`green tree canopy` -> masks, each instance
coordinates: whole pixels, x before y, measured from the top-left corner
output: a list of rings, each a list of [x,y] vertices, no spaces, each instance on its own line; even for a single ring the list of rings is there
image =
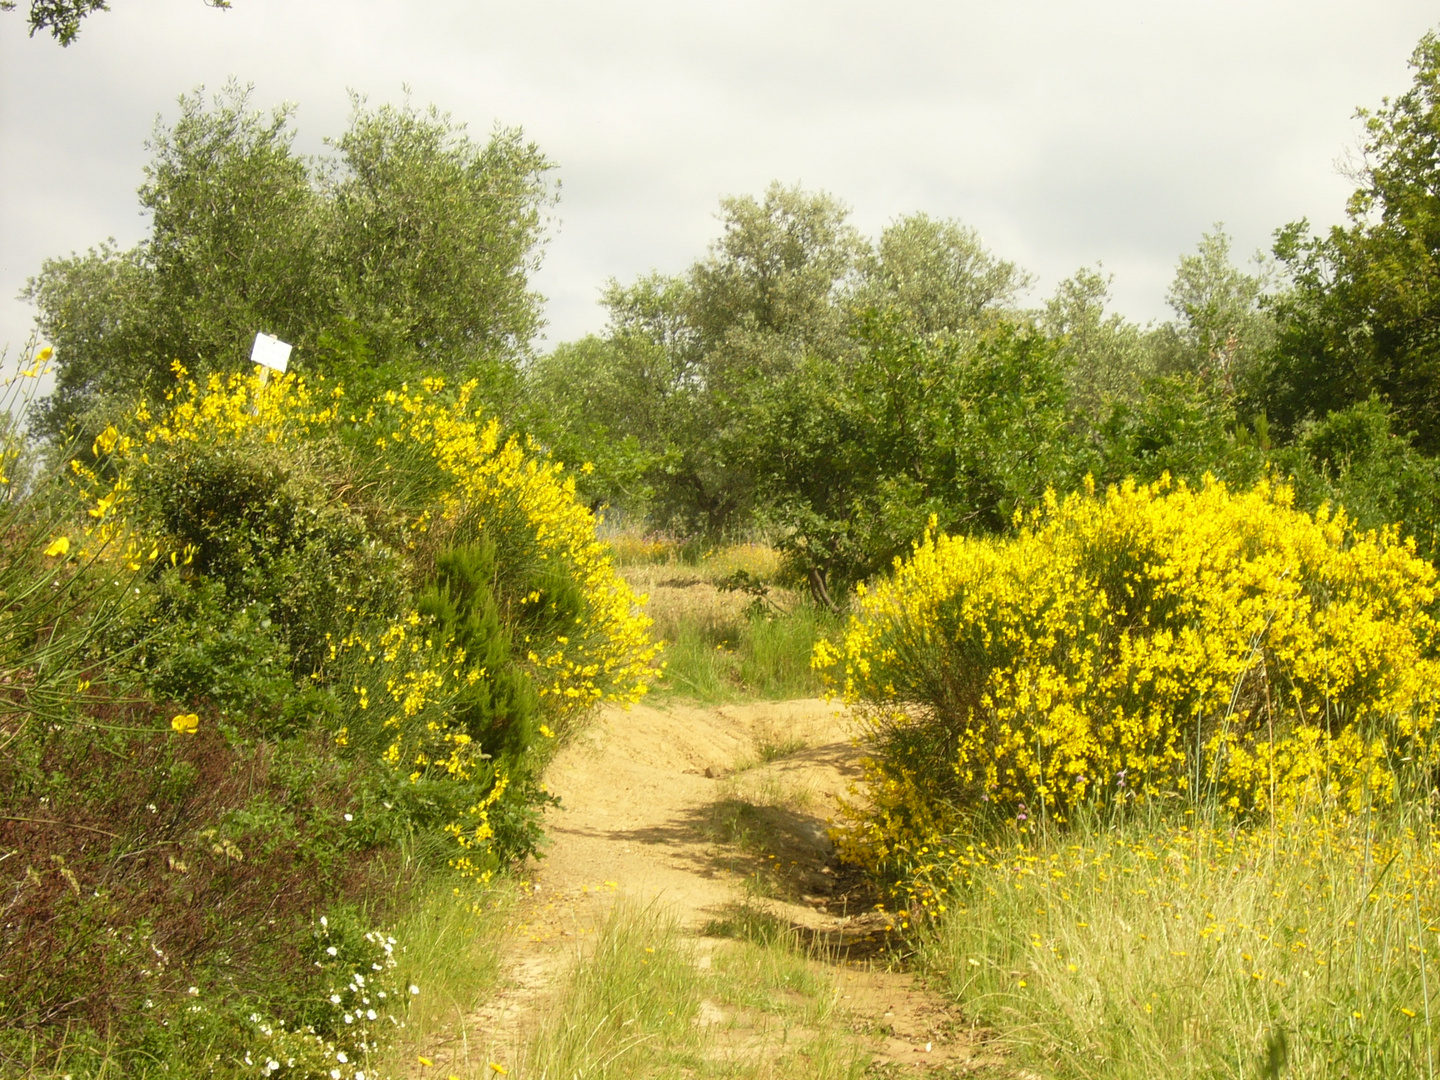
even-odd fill
[[[1182,256],[1166,298],[1178,321],[1166,324],[1160,343],[1162,366],[1169,371],[1194,375],[1215,386],[1228,398],[1249,381],[1257,364],[1275,337],[1272,319],[1262,305],[1268,283],[1265,266],[1256,274],[1247,274],[1232,263],[1231,240],[1219,222],[1212,232],[1204,233],[1194,253]]]
[[[32,38],[38,32],[47,31],[64,47],[68,47],[78,36],[82,20],[95,12],[109,10],[109,4],[104,0],[31,0],[28,13],[29,34]],[[215,8],[228,9],[231,5],[230,0],[202,0],[206,5]],[[17,6],[15,0],[0,0],[0,11],[13,11]]]
[[[764,520],[774,528],[778,546],[807,580],[816,599],[833,607],[854,583],[884,570],[922,534],[931,515],[946,531],[991,532],[1007,528],[1015,512],[1034,504],[1048,486],[1068,483],[1071,460],[1063,369],[1054,343],[1032,327],[1002,321],[972,336],[923,336],[912,333],[905,318],[872,311],[854,328],[858,347],[848,361],[834,365],[813,357],[768,388],[747,419],[747,433],[733,452],[754,477]]]
[[[690,532],[718,533],[742,521],[755,505],[757,473],[775,467],[756,447],[757,432],[790,409],[811,389],[853,380],[877,344],[865,327],[885,323],[891,336],[933,342],[945,355],[1017,315],[1014,303],[1030,279],[1013,264],[989,254],[975,232],[960,223],[919,214],[895,220],[872,244],[850,224],[848,209],[831,195],[775,183],[760,197],[729,197],[721,202],[721,232],[705,256],[679,276],[648,275],[627,286],[612,281],[603,296],[611,317],[603,339],[557,350],[530,368],[530,390],[554,413],[579,417],[584,438],[560,452],[596,463],[595,492],[643,491],[643,507],[655,523]],[[617,467],[644,466],[645,482],[604,482],[602,461],[613,460],[622,436],[633,436],[638,456],[626,454]],[[566,437],[553,431],[546,440],[559,450]]]
[[[1440,38],[1429,32],[1410,58],[1414,81],[1407,92],[1373,110],[1360,110],[1366,132],[1357,176],[1360,184],[1347,205],[1348,223],[1317,237],[1303,220],[1279,231],[1274,250],[1289,276],[1289,287],[1274,304],[1280,335],[1264,376],[1261,401],[1284,431],[1295,431],[1306,419],[1318,419],[1376,395],[1388,405],[1401,429],[1415,432],[1416,445],[1429,454],[1440,452]]]
[[[1060,283],[1053,297],[1049,298],[1035,320],[1045,333],[1060,343],[1059,356],[1075,407],[1086,416],[1098,417],[1108,404],[1137,401],[1141,396],[1145,380],[1154,373],[1154,350],[1151,343],[1152,335],[1117,313],[1108,312],[1111,278],[1097,269],[1083,268]]]
[[[1011,262],[998,259],[985,249],[976,231],[953,220],[936,219],[921,213],[899,219],[883,230],[876,247],[863,263],[863,282],[854,299],[857,306],[890,312],[906,332],[923,336],[961,333],[988,325],[1001,316],[1014,313],[1018,296],[1033,280]]]
[[[518,129],[498,128],[484,144],[473,141],[443,113],[387,106],[372,110],[356,98],[350,127],[324,159],[311,162],[294,152],[293,110],[286,106],[265,114],[250,107],[251,90],[231,84],[208,105],[201,91],[181,98],[179,118],[170,126],[157,124],[139,200],[151,219],[150,237],[128,252],[104,244],[81,256],[48,260],[26,290],[38,310],[39,331],[56,346],[57,384],[45,417],[50,431],[60,430],[107,397],[157,393],[169,384],[174,360],[197,374],[241,367],[257,330],[273,333],[296,346],[295,363],[301,369],[339,374],[357,391],[409,371],[480,377],[497,402],[513,397],[514,371],[540,324],[540,299],[527,285],[538,264],[549,163]]]

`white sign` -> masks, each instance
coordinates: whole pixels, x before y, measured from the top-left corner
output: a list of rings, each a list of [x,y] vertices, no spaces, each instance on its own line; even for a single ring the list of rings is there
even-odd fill
[[[250,358],[253,363],[283,373],[287,370],[289,356],[293,346],[271,335],[261,332],[256,335]]]

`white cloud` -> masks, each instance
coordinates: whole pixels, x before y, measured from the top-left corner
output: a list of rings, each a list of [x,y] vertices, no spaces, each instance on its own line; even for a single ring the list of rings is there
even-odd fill
[[[1134,318],[1164,317],[1163,295],[1176,260],[1214,220],[1226,221],[1242,253],[1266,246],[1272,229],[1297,217],[1336,221],[1350,186],[1332,165],[1358,132],[1351,112],[1408,86],[1405,59],[1436,15],[1419,0],[1145,2],[1007,1],[685,3],[674,0],[506,3],[465,0],[239,0],[225,13],[191,0],[126,1],[89,18],[72,48],[25,38],[21,14],[0,15],[0,343],[23,340],[30,314],[13,296],[44,259],[114,236],[125,245],[144,235],[134,196],[155,114],[174,115],[174,97],[202,83],[216,89],[231,75],[256,83],[257,103],[298,102],[301,148],[314,153],[346,124],[349,86],[377,101],[398,100],[402,82],[483,133],[495,122],[523,125],[558,164],[564,195],[539,286],[550,298],[551,341],[599,328],[603,316],[593,302],[605,277],[684,268],[714,235],[718,197],[761,190],[771,178],[828,189],[848,202],[866,232],[914,209],[961,218],[979,228],[991,247],[1038,273],[1042,292],[1080,265],[1102,260],[1115,275],[1119,306]]]

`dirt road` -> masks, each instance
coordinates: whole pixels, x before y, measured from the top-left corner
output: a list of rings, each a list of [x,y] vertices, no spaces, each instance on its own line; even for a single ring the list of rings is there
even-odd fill
[[[507,944],[506,975],[499,993],[470,1021],[468,1056],[514,1061],[533,1021],[570,964],[583,961],[585,944],[618,896],[665,906],[696,940],[698,956],[724,944],[725,925],[737,910],[762,910],[812,945],[817,964],[825,964],[853,1028],[869,1041],[876,1062],[953,1073],[986,1063],[952,1008],[896,968],[887,949],[891,920],[880,911],[861,876],[838,862],[828,833],[843,798],[860,773],[849,727],[838,706],[809,700],[706,708],[687,704],[605,710],[588,729],[560,751],[547,773],[546,784],[562,801],[546,820],[550,843],[528,882]],[[710,1014],[705,1022],[724,1025],[726,1016]]]

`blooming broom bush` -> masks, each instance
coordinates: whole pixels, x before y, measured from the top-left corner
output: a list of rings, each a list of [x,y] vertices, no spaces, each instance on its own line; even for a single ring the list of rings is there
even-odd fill
[[[658,650],[636,597],[612,566],[608,548],[595,538],[595,517],[576,500],[574,482],[560,466],[514,438],[502,439],[498,423],[474,407],[472,383],[449,394],[442,380],[431,379],[384,394],[346,433],[364,455],[364,482],[395,512],[428,585],[414,609],[393,620],[378,636],[358,633],[337,644],[337,655],[364,661],[349,685],[358,711],[379,721],[381,756],[412,788],[430,806],[465,793],[443,825],[458,849],[450,864],[466,875],[487,878],[497,861],[534,854],[540,839],[538,808],[550,800],[539,779],[550,750],[583,713],[600,701],[633,702],[646,692]],[[459,569],[477,558],[487,566],[482,582],[461,583],[474,574]],[[358,732],[346,729],[336,738],[352,740]]]
[[[596,518],[575,496],[575,483],[560,465],[514,437],[502,438],[499,423],[473,404],[473,382],[449,394],[442,379],[426,379],[418,388],[387,392],[366,417],[353,420],[357,432],[371,440],[365,476],[403,516],[412,547],[423,555],[428,537],[431,563],[441,554],[482,540],[494,545],[497,600],[551,722],[561,728],[598,701],[638,701],[653,676],[658,647],[649,638],[650,621],[638,610],[643,602],[614,570],[608,546],[595,537]]]
[[[0,866],[13,911],[4,973],[15,992],[0,999],[0,1073],[55,1061],[55,1073],[117,1067],[127,1073],[237,1068],[260,1075],[373,1077],[372,1053],[401,1016],[385,957],[351,956],[333,939],[312,957],[311,918],[335,920],[361,897],[370,916],[381,918],[394,875],[441,863],[480,880],[539,844],[543,765],[559,740],[596,701],[632,701],[645,691],[655,651],[637,598],[615,573],[568,476],[532,447],[507,438],[473,405],[473,390],[428,382],[352,415],[342,389],[289,376],[190,379],[180,367],[172,393],[107,425],[65,465],[70,484],[27,470],[23,443],[0,432],[0,496],[9,588],[0,616],[0,720],[8,844],[24,854]],[[75,966],[76,949],[97,961]]]
[[[562,467],[501,432],[473,403],[473,384],[451,392],[440,379],[386,394],[362,415],[345,415],[343,389],[308,385],[299,377],[213,376],[202,385],[181,379],[158,416],[141,406],[124,425],[102,431],[88,460],[72,466],[90,504],[85,541],[149,548],[160,599],[144,648],[152,686],[182,701],[193,694],[238,707],[253,725],[258,706],[283,697],[267,732],[310,721],[327,724],[337,744],[387,770],[382,802],[414,823],[442,830],[459,848],[451,864],[482,877],[499,862],[532,854],[539,839],[538,807],[549,800],[538,780],[548,749],[578,716],[599,701],[634,701],[645,691],[656,653],[640,603],[619,576]],[[484,551],[486,571],[470,588],[477,611],[455,611],[447,569],[462,553]]]
[[[1391,530],[1356,535],[1343,512],[1298,513],[1286,487],[1265,483],[1239,494],[1212,480],[1197,489],[1162,481],[1048,499],[1010,540],[927,535],[890,579],[859,595],[844,640],[817,648],[816,665],[830,670],[862,717],[869,745],[869,803],[852,808],[851,852],[875,867],[906,858],[987,808],[1025,824],[1043,815],[1062,820],[1078,807],[1175,796],[1221,805],[1238,814],[1292,808],[1312,798],[1355,808],[1392,799],[1403,772],[1433,767],[1440,659],[1437,655],[1435,571]]]

